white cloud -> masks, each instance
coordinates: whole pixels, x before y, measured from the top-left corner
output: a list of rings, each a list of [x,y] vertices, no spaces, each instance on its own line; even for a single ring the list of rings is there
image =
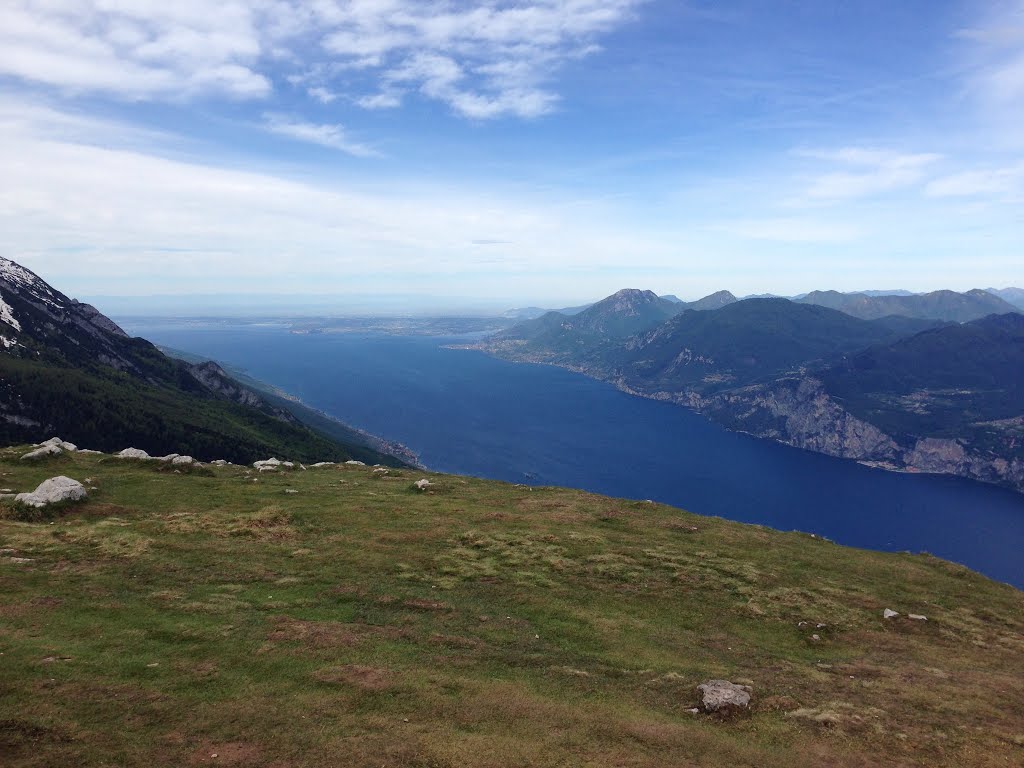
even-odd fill
[[[549,112],[558,99],[550,84],[561,63],[597,51],[596,38],[628,20],[631,10],[647,0],[472,0],[458,4],[445,0],[224,0],[214,3],[204,0],[9,0],[0,9],[0,73],[72,92],[97,92],[129,99],[181,99],[211,92],[243,99],[267,97],[276,78],[305,82],[308,95],[326,105],[340,94],[370,109],[394,106],[398,96],[388,85],[399,81],[430,99],[441,101],[462,116],[479,119],[507,116],[532,117]],[[360,77],[337,80],[341,73],[357,73]]]
[[[926,188],[926,194],[933,197],[998,197],[1012,193],[1024,184],[1024,163],[1008,167],[966,171],[938,178],[929,183]]]
[[[60,276],[69,290],[99,294],[252,290],[346,292],[356,279],[370,290],[391,291],[405,279],[419,292],[457,291],[474,280],[493,293],[515,280],[542,281],[551,270],[589,270],[620,266],[623,252],[633,254],[637,262],[672,264],[679,257],[676,248],[615,227],[607,210],[580,210],[556,200],[506,198],[479,188],[409,185],[392,178],[383,190],[333,182],[309,183],[262,171],[243,171],[206,163],[169,159],[128,131],[133,147],[118,146],[125,131],[120,123],[62,118],[58,111],[26,108],[0,98],[0,165],[4,170],[4,184],[0,186],[0,252],[46,275]],[[64,123],[66,128],[47,136],[38,124]],[[485,261],[473,242],[493,241]]]
[[[390,109],[399,107],[402,103],[402,96],[400,91],[392,90],[388,90],[359,98],[356,103],[362,108],[370,110]]]
[[[264,127],[272,133],[338,150],[357,157],[370,157],[379,156],[378,152],[370,146],[354,141],[349,138],[343,126],[334,124],[315,124],[285,115],[267,112],[264,116]]]
[[[322,104],[330,104],[337,100],[338,95],[321,86],[308,88],[307,92],[309,96]]]
[[[982,119],[999,143],[1020,147],[1024,138],[1021,128],[1024,123],[1024,0],[1005,0],[989,4],[987,13],[982,16],[975,27],[959,30],[955,36],[969,43],[965,66],[969,74],[965,77],[966,95],[980,110]]]
[[[171,3],[148,0],[87,0],[41,3],[30,0],[9,0],[0,10],[0,73],[70,91],[99,92],[132,99],[176,99],[210,91],[241,98],[265,96],[272,88],[269,79],[253,69],[262,49],[255,10],[244,2],[205,3],[200,0],[177,0]]]
[[[926,177],[929,167],[941,159],[941,155],[929,153],[908,154],[863,147],[849,147],[831,151],[802,151],[797,154],[828,162],[838,169],[819,175],[812,179],[805,193],[808,199],[820,201],[836,201],[867,197],[873,195],[911,186],[923,181]]]

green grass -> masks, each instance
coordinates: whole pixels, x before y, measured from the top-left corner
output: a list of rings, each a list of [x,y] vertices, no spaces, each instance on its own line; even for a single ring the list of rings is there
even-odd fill
[[[0,508],[0,764],[7,766],[414,766],[820,766],[824,765],[1015,766],[1024,759],[1024,593],[935,558],[859,551],[807,536],[701,517],[654,504],[434,474],[427,494],[412,488],[423,472],[342,467],[259,476],[237,466],[182,475],[100,457],[72,456],[28,467],[10,450],[0,453],[0,486],[23,491],[58,473],[95,485],[87,502],[26,523],[10,505]],[[725,720],[690,714],[698,682],[719,676],[754,686],[751,715]],[[927,623],[881,619],[884,608],[929,615]]]

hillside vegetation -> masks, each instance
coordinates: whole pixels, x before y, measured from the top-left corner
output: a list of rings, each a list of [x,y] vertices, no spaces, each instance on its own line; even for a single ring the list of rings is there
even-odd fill
[[[184,470],[73,453],[28,466],[17,449],[0,453],[0,483],[9,490],[29,490],[58,473],[82,480],[91,488],[87,502],[40,515],[0,501],[0,763],[6,766],[370,766],[434,768],[520,766],[1017,766],[1024,755],[1024,593],[935,558],[851,550],[817,538],[705,518],[655,504],[421,472],[342,466],[262,475],[241,466]],[[720,677],[753,687],[752,711],[729,719],[694,713],[697,683]],[[421,492],[412,484],[425,476],[433,484]],[[886,607],[902,615],[883,620]]]
[[[46,440],[56,433],[80,446],[112,452],[132,445],[155,455],[185,452],[207,461],[220,458],[247,463],[274,453],[289,454],[300,460],[350,459],[401,465],[415,459],[392,447],[305,409],[259,393],[230,378],[215,362],[191,363],[169,357],[143,338],[132,338],[92,306],[72,300],[20,265],[0,257],[0,445]]]

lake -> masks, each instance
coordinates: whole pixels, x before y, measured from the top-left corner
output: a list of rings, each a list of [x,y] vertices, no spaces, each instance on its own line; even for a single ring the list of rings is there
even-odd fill
[[[695,512],[787,530],[812,532],[849,545],[892,551],[928,552],[964,564],[1001,581],[1024,587],[1024,494],[952,477],[891,473],[728,431],[682,407],[627,395],[609,385],[550,366],[509,363],[477,352],[444,348],[458,339],[359,333],[292,334],[282,326],[202,327],[128,319],[120,320],[127,331],[161,344],[212,358],[237,367],[354,426],[408,445],[433,470],[530,484],[568,486],[619,497],[656,500]]]

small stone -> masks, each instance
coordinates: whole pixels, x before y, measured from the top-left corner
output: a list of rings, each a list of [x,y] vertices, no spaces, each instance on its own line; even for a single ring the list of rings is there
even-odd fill
[[[365,462],[354,460],[349,460],[344,463],[350,466],[366,466]]]
[[[289,494],[298,494],[299,492],[298,490],[294,489],[285,489],[284,493]]]
[[[426,491],[432,484],[428,479],[424,478],[415,482],[414,484],[417,489],[421,491]]]
[[[908,614],[908,619],[918,621],[926,621],[928,620],[925,615],[917,614]]]
[[[900,614],[897,612],[886,607],[883,612],[883,619],[891,619],[899,616]]]
[[[811,639],[813,641],[817,642],[821,640],[821,639],[820,635],[816,634],[812,634]]]
[[[196,463],[195,459],[193,457],[185,455],[185,456],[180,455],[175,457],[170,461],[174,465],[192,465]]]

